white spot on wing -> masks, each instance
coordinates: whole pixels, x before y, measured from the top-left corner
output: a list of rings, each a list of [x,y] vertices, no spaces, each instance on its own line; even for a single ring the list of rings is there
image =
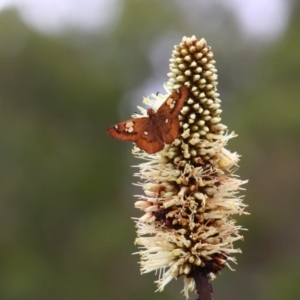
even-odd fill
[[[126,123],[125,126],[125,131],[130,133],[134,132],[134,122],[130,121]]]
[[[177,101],[173,99],[175,98],[169,97],[166,102],[166,103],[169,107],[171,110],[175,107],[176,102]]]
[[[166,102],[166,103],[169,107],[174,101],[175,100],[171,97],[169,97]]]

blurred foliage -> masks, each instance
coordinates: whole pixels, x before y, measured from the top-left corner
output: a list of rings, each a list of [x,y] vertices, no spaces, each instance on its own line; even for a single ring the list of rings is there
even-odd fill
[[[243,155],[238,173],[242,179],[248,179],[246,201],[252,216],[239,218],[238,222],[250,230],[245,233],[245,242],[240,244],[244,254],[238,256],[237,273],[225,269],[213,284],[216,299],[294,299],[299,292],[299,261],[294,257],[300,250],[297,221],[300,208],[298,192],[300,139],[299,134],[299,106],[298,102],[300,59],[299,51],[300,7],[295,2],[289,29],[273,43],[262,43],[244,38],[231,14],[219,6],[209,12],[195,2],[187,4],[185,8],[176,2],[164,1],[123,1],[122,13],[108,29],[88,33],[64,30],[60,36],[41,34],[25,25],[15,11],[3,11],[0,15],[0,222],[0,299],[24,300],[29,299],[158,299],[180,299],[181,279],[167,287],[165,292],[154,294],[154,274],[139,276],[138,256],[130,255],[137,250],[133,244],[135,236],[134,223],[129,218],[140,214],[132,208],[134,200],[132,195],[141,192],[132,187],[134,169],[128,166],[139,163],[130,157],[130,146],[110,139],[106,133],[106,128],[119,120],[118,109],[121,99],[145,83],[155,73],[167,70],[168,60],[157,71],[151,55],[154,45],[163,39],[169,45],[160,55],[170,57],[174,43],[179,43],[183,35],[205,37],[215,53],[220,82],[219,89],[223,103],[223,123],[240,135],[229,143],[229,148]],[[124,115],[130,116],[129,101],[123,105]],[[156,82],[159,90],[163,82]]]

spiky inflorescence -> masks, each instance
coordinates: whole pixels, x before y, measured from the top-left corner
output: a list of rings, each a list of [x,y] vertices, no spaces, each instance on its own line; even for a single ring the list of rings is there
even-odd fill
[[[233,247],[233,242],[244,238],[238,233],[242,228],[236,225],[231,216],[237,214],[244,214],[245,205],[238,193],[245,181],[241,181],[233,172],[237,167],[238,155],[225,149],[228,140],[236,135],[226,133],[226,126],[222,125],[220,115],[221,111],[219,95],[217,91],[217,71],[214,65],[213,54],[204,39],[198,40],[194,36],[190,38],[184,37],[180,45],[173,50],[170,66],[169,81],[166,86],[170,93],[184,84],[189,88],[189,96],[179,116],[180,122],[180,131],[176,140],[170,145],[166,145],[163,150],[153,155],[142,152],[135,151],[134,155],[147,161],[139,165],[139,171],[136,175],[144,181],[140,184],[145,192],[134,205],[145,212],[143,216],[136,220],[137,234],[136,244],[140,247],[141,263],[141,272],[159,271],[158,290],[162,290],[173,278],[184,277],[184,286],[183,293],[188,299],[188,292],[194,290],[195,282],[192,273],[200,267],[211,279],[231,261],[236,262],[232,254],[242,251]],[[165,97],[158,95],[151,105],[157,107]]]

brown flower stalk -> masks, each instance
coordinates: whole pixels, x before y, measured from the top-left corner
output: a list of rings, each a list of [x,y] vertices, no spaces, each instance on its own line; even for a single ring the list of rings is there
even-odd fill
[[[204,39],[198,40],[194,36],[190,38],[184,37],[182,41],[173,51],[170,66],[169,80],[166,85],[169,94],[185,84],[189,90],[189,96],[179,115],[180,125],[179,135],[171,145],[166,145],[162,151],[151,155],[135,148],[134,155],[146,161],[138,165],[139,171],[136,175],[143,181],[139,185],[144,189],[144,195],[140,195],[134,206],[146,212],[143,216],[136,220],[137,232],[138,236],[135,242],[140,248],[139,253],[141,257],[141,272],[159,271],[159,278],[157,282],[159,292],[173,279],[182,276],[184,280],[183,294],[188,298],[188,293],[196,288],[197,274],[203,274],[213,280],[226,265],[230,268],[230,262],[237,262],[232,255],[242,251],[233,247],[233,242],[244,239],[239,233],[242,228],[232,219],[233,215],[247,214],[244,210],[246,206],[238,194],[242,184],[246,183],[233,174],[236,169],[239,157],[236,153],[232,153],[225,148],[229,139],[233,138],[236,134],[227,132],[227,127],[220,123],[221,101],[217,92],[217,72],[211,50]],[[146,99],[147,103],[156,109],[166,97],[158,94],[154,100]]]

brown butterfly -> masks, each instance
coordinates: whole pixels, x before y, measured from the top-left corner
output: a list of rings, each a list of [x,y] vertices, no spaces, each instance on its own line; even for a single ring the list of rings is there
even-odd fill
[[[170,144],[174,141],[178,134],[180,126],[178,116],[189,94],[188,89],[184,84],[177,91],[172,93],[158,109],[155,113],[150,107],[147,111],[148,117],[143,117],[129,120],[122,122],[110,127],[107,131],[110,136],[125,141],[135,142],[138,147],[149,153],[155,153],[163,149],[165,143]]]

